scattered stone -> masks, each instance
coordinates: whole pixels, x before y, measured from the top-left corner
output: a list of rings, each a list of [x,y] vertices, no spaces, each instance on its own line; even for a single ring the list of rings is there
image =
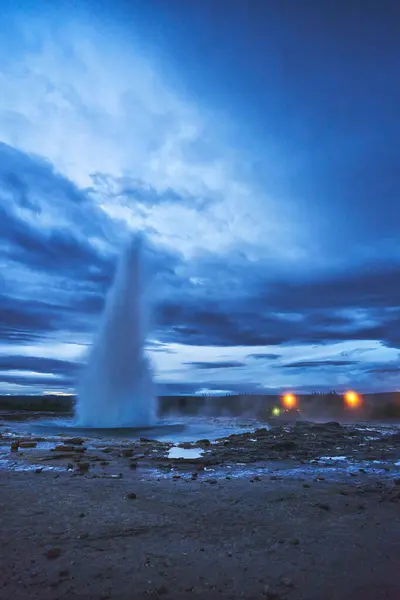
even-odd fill
[[[48,549],[45,554],[48,559],[52,560],[58,558],[61,554],[61,549],[57,547],[53,547],[49,549]]]
[[[325,479],[325,477],[323,476],[318,476],[314,478],[314,480],[315,482],[320,481],[324,481]]]
[[[35,473],[38,474],[42,472],[43,471],[43,467],[39,467],[35,469]]]
[[[167,594],[168,593],[168,589],[165,585],[161,585],[161,586],[156,589],[158,590],[156,590],[159,595]]]
[[[206,479],[205,482],[210,484],[212,485],[217,483],[217,479]]]
[[[183,442],[179,444],[178,443],[178,447],[184,449],[191,449],[193,447],[193,443],[191,442]]]
[[[72,471],[74,470],[74,466],[73,463],[68,463],[67,465],[67,469],[68,471]]]
[[[126,448],[121,451],[122,456],[127,457],[132,457],[133,453],[133,449],[129,448]]]
[[[296,545],[295,546],[300,544],[300,543],[299,539],[296,538],[291,541],[292,545]]]
[[[264,587],[263,594],[265,595],[266,599],[267,600],[281,600],[282,596],[276,592],[273,591],[267,583]]]
[[[287,587],[293,587],[293,583],[291,579],[287,577],[283,577],[281,580],[282,585],[286,586]]]
[[[64,577],[68,577],[70,573],[71,572],[67,569],[64,569],[59,572],[59,577],[64,578]]]
[[[393,481],[396,486],[400,486],[400,478],[395,478]]]
[[[80,518],[84,518],[86,516],[85,513],[80,513],[79,516]]]
[[[129,468],[132,469],[137,469],[138,465],[137,461],[134,460],[129,463]]]
[[[126,494],[126,498],[129,499],[135,499],[137,498],[137,494],[133,492],[129,492],[131,493]]]
[[[201,447],[201,446],[205,446],[207,447],[211,445],[211,444],[210,440],[206,439],[202,439],[197,441],[197,445]]]
[[[282,480],[282,477],[277,475],[271,475],[270,478],[271,481],[275,481]]]
[[[84,532],[80,534],[76,537],[79,539],[87,539],[89,537],[89,533],[88,532]]]
[[[303,488],[311,488],[311,485],[307,483],[304,483],[303,486]]]
[[[63,444],[65,445],[58,445],[53,449],[50,451],[59,452],[73,452],[82,453],[86,450],[85,449],[80,447],[76,448],[76,447],[71,445],[67,445]]]
[[[174,475],[173,474],[172,479],[175,480],[181,479],[181,476],[179,475]]]
[[[79,471],[84,472],[85,472],[89,471],[90,467],[90,463],[88,462],[79,462],[77,465]]]
[[[316,503],[314,506],[326,511],[330,511],[331,509],[330,505],[325,503]]]

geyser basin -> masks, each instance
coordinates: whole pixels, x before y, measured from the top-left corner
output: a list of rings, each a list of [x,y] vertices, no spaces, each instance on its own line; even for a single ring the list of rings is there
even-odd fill
[[[107,297],[106,305],[98,335],[94,342],[78,393],[76,427],[83,428],[140,428],[156,425],[156,402],[150,365],[144,351],[148,325],[148,309],[149,303],[146,294],[143,259],[143,244],[140,236],[133,236],[119,262],[114,283]]]

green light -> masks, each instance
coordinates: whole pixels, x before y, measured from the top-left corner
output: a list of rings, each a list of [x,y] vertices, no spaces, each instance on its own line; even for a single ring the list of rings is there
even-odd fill
[[[280,412],[280,408],[276,407],[275,406],[272,410],[273,417],[274,416],[279,416],[281,411]]]

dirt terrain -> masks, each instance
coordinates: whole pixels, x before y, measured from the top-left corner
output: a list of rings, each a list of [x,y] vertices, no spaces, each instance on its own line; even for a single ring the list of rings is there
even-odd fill
[[[398,600],[400,596],[399,562],[400,558],[400,481],[398,477],[399,437],[397,432],[342,427],[337,424],[299,424],[228,437],[215,444],[204,441],[193,445],[204,448],[204,456],[188,460],[167,458],[170,445],[145,440],[108,447],[93,446],[84,438],[54,439],[53,448],[43,448],[31,435],[19,440],[3,429],[2,446],[13,466],[0,469],[0,598],[31,599],[179,599],[193,598],[295,600]],[[37,447],[22,447],[30,443]]]

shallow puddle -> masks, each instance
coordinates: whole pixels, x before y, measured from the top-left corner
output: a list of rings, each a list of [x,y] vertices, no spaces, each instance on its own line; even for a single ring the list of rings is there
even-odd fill
[[[204,451],[200,448],[194,448],[186,449],[174,446],[169,450],[168,454],[168,458],[173,459],[189,459],[200,458]]]

